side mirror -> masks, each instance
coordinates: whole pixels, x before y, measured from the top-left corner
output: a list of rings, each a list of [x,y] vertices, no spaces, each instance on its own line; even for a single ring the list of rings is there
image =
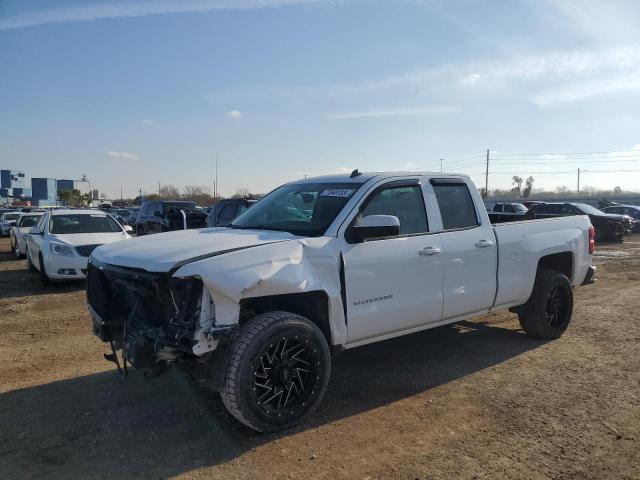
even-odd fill
[[[129,225],[124,225],[123,227],[125,232],[129,233],[132,232],[133,232],[133,228]]]
[[[398,217],[390,215],[368,215],[370,216],[363,217],[357,224],[350,227],[349,232],[350,237],[357,241],[363,241],[367,239],[394,236],[398,235],[400,231],[400,223]]]

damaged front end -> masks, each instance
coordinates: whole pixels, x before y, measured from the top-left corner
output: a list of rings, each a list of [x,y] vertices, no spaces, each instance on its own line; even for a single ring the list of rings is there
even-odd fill
[[[208,299],[208,294],[203,294],[203,284],[199,278],[173,278],[170,273],[148,272],[140,269],[120,267],[106,264],[91,259],[88,265],[87,280],[87,302],[93,318],[93,329],[98,338],[111,344],[112,354],[104,356],[109,360],[114,361],[122,373],[126,373],[127,362],[137,368],[147,369],[148,376],[155,376],[175,361],[194,357],[193,349],[203,328],[210,327],[215,313],[212,302],[203,304],[203,298]],[[122,367],[116,354],[122,349]]]

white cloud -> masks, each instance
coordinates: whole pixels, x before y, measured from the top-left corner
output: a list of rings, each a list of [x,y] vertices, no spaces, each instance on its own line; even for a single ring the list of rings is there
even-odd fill
[[[464,84],[474,84],[480,80],[481,76],[480,74],[476,73],[472,73],[466,76],[467,77],[462,78],[461,83]]]
[[[329,118],[335,120],[343,120],[367,118],[414,116],[434,114],[439,114],[456,113],[462,110],[459,106],[449,105],[435,105],[433,106],[409,107],[403,107],[388,109],[370,110],[334,113],[329,115]]]
[[[352,168],[344,167],[340,167],[335,170],[335,173],[339,174],[343,174],[350,173],[354,170]]]
[[[142,158],[139,154],[131,152],[125,152],[111,151],[112,150],[105,152],[110,158],[118,160],[125,160],[130,161],[139,160]]]
[[[143,119],[141,123],[142,123],[143,126],[151,127],[156,125],[156,123],[154,120],[148,119]]]
[[[243,115],[242,114],[239,110],[231,110],[226,113],[226,115],[227,117],[233,119],[241,119]]]
[[[129,1],[114,3],[97,3],[76,5],[72,6],[37,10],[5,16],[0,21],[0,30],[5,30],[71,22],[92,21],[104,19],[126,18],[175,13],[194,13],[221,10],[245,10],[313,3],[324,0],[144,0],[142,1]]]
[[[545,89],[535,94],[531,97],[531,101],[537,105],[542,107],[546,107],[564,103],[575,102],[597,96],[619,92],[640,90],[640,69],[633,72],[608,76],[585,81],[573,82]]]

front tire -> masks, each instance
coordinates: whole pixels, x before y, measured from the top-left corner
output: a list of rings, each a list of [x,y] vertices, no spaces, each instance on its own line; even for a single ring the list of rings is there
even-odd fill
[[[531,297],[519,314],[519,318],[522,329],[529,335],[537,338],[548,339],[559,338],[568,327],[572,317],[573,301],[573,290],[569,279],[561,272],[545,269],[538,273]]]
[[[48,286],[51,285],[51,280],[47,274],[42,254],[40,252],[39,257],[39,263],[40,269],[39,270],[41,281],[44,286]]]
[[[258,315],[245,324],[229,352],[230,357],[221,394],[222,400],[229,413],[246,426],[260,432],[271,432],[285,429],[299,423],[314,411],[320,402],[326,390],[330,375],[331,363],[330,351],[324,335],[317,325],[302,316],[287,312],[269,312]]]
[[[38,273],[38,270],[33,263],[31,259],[31,256],[29,251],[27,247],[27,255],[26,253],[27,259],[27,263],[28,271],[32,273]]]

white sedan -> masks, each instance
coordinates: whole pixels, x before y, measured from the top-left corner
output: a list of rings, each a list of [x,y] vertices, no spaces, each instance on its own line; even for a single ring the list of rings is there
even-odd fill
[[[0,216],[0,233],[2,236],[6,236],[10,235],[10,230],[15,224],[17,220],[20,216],[21,212],[12,211],[2,213]]]
[[[39,272],[44,284],[48,284],[51,280],[61,280],[82,279],[86,278],[87,261],[94,249],[104,244],[130,239],[131,227],[123,227],[110,215],[101,211],[87,209],[83,210],[65,209],[45,213],[35,227],[30,231],[27,241],[27,261],[30,272]]]
[[[38,222],[44,213],[42,212],[35,212],[33,213],[26,213],[22,214],[11,228],[10,234],[12,250],[19,259],[26,254],[27,247],[26,242],[30,231]]]

